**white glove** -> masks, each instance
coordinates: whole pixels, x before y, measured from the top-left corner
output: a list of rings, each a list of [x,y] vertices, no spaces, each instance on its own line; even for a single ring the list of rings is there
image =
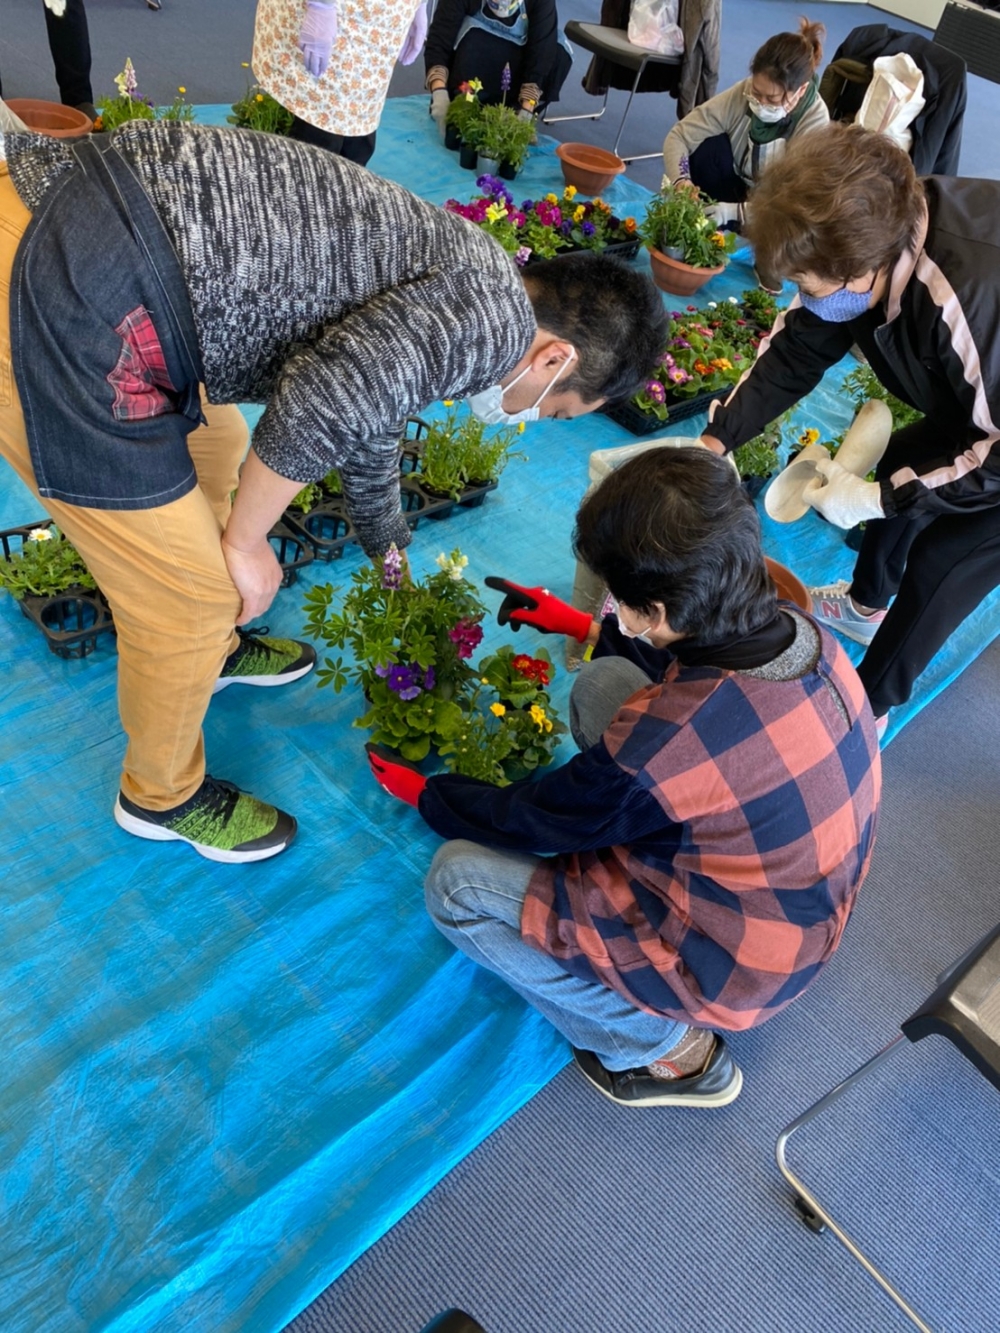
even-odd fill
[[[868,482],[850,473],[833,459],[821,460],[814,462],[823,479],[812,480],[803,488],[802,496],[810,505],[836,526],[847,530],[864,521],[884,517],[880,487],[877,482]]]
[[[412,20],[401,51],[397,60],[406,67],[416,60],[424,46],[428,30],[428,18],[425,0],[421,0]]]
[[[440,136],[444,140],[446,129],[446,117],[451,99],[446,89],[441,88],[433,91],[431,97],[430,115],[437,126]]]
[[[533,121],[535,117],[533,112],[525,108],[520,108],[517,113],[518,118],[523,121]]]

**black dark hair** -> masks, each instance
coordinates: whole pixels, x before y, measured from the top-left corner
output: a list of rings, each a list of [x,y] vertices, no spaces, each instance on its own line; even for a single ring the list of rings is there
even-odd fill
[[[666,342],[668,318],[661,295],[648,277],[607,256],[584,252],[540,262],[525,271],[525,284],[539,327],[574,344],[579,358],[561,388],[576,390],[585,402],[626,399],[651,375]]]
[[[776,612],[776,595],[761,553],[759,518],[730,463],[704,447],[657,447],[633,458],[614,471],[584,501],[577,514],[573,543],[577,556],[604,582],[617,600],[640,613],[652,613],[655,603],[662,603],[672,630],[705,643],[717,643],[752,632],[768,622]]]
[[[782,33],[769,38],[754,56],[750,66],[751,74],[762,75],[787,92],[796,90],[808,81],[822,62],[822,42],[826,30],[822,23],[811,23],[805,18],[801,18],[799,33]]]

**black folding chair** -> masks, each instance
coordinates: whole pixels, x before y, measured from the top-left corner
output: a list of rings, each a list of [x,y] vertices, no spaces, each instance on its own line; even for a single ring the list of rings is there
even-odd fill
[[[796,1205],[806,1224],[819,1234],[828,1227],[920,1330],[930,1333],[928,1326],[788,1166],[785,1149],[793,1133],[818,1116],[898,1050],[904,1039],[914,1043],[931,1034],[946,1037],[994,1086],[1000,1089],[1000,925],[975,945],[938,979],[937,989],[901,1026],[901,1033],[883,1049],[792,1122],[779,1136],[776,1146],[777,1165],[796,1193]]]
[[[631,105],[645,70],[652,65],[681,66],[682,57],[664,55],[635,45],[628,41],[627,30],[571,20],[565,24],[565,35],[571,43],[626,69],[636,72],[612,151],[618,155],[620,142]],[[600,120],[607,108],[610,87],[606,87],[601,110],[591,114],[545,117],[543,123],[548,124],[580,119]],[[662,156],[660,150],[654,153],[631,155],[621,154],[624,160],[629,162]]]

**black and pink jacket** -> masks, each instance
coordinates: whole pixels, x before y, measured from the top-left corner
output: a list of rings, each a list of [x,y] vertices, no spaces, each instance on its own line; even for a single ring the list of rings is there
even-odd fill
[[[840,324],[824,321],[802,307],[797,296],[761,345],[757,359],[723,404],[716,405],[709,429],[730,451],[747,441],[813,389],[825,372],[858,343],[882,385],[941,427],[940,457],[919,472],[905,466],[879,483],[885,516],[972,511],[1000,504],[1000,276],[1000,181],[929,176],[924,182],[928,208],[915,251],[905,253],[894,267],[886,301],[857,319]]]

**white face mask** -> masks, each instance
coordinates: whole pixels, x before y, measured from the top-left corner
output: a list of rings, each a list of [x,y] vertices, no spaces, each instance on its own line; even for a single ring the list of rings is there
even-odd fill
[[[563,372],[577,356],[576,349],[571,347],[569,356],[561,363],[549,384],[545,387],[533,406],[516,413],[507,413],[503,407],[503,398],[506,392],[522,380],[533,369],[530,363],[506,386],[494,385],[466,399],[470,410],[475,417],[487,425],[514,425],[524,422],[532,422],[539,419],[539,407],[545,397],[553,387]]]
[[[633,631],[627,627],[621,617],[619,604],[615,603],[614,607],[614,611],[618,621],[618,626],[622,635],[626,638],[640,641],[652,647],[656,646],[648,636],[648,629],[641,631]]]
[[[790,113],[783,105],[775,106],[764,105],[751,96],[748,96],[748,103],[753,116],[765,124],[775,124],[785,119]]]

